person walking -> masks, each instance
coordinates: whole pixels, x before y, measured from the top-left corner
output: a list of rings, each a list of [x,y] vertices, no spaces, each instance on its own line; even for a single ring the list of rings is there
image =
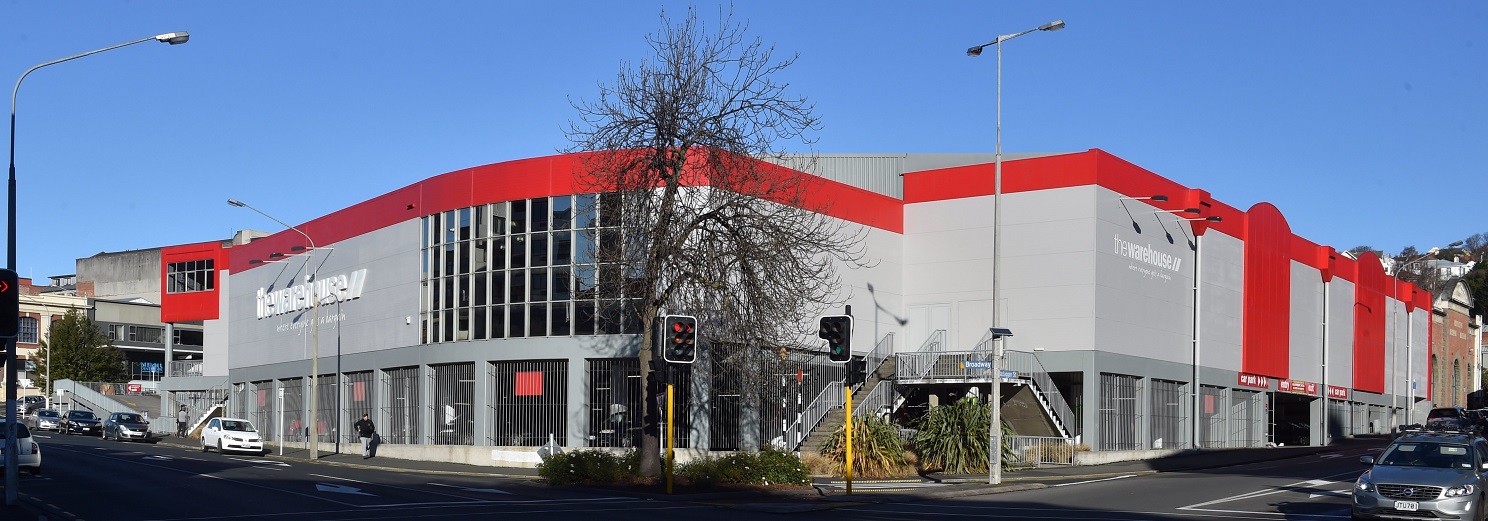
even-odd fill
[[[368,414],[364,414],[360,420],[354,423],[353,428],[360,437],[362,445],[362,454],[364,460],[372,457],[372,444],[375,434],[375,426]]]
[[[177,425],[177,436],[182,438],[186,437],[186,427],[189,420],[189,414],[185,405],[181,405],[176,415]]]

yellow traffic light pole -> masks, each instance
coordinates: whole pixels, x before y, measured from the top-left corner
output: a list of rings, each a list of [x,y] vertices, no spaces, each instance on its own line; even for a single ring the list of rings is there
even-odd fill
[[[849,387],[845,387],[845,408],[846,458],[846,470],[845,474],[846,484],[846,494],[851,495],[852,491],[853,461],[853,442],[852,389]]]
[[[673,393],[674,389],[672,384],[667,384],[667,397],[666,412],[667,416],[666,439],[667,443],[666,450],[666,485],[667,493],[671,494],[673,490],[674,456],[674,395]]]

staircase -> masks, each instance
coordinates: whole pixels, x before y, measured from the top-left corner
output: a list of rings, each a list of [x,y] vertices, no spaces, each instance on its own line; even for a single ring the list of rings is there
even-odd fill
[[[893,407],[897,406],[898,395],[892,392],[894,372],[897,365],[894,357],[884,357],[877,368],[868,373],[864,383],[853,391],[854,415],[874,413],[886,405]],[[798,450],[803,453],[818,453],[830,436],[845,425],[845,413],[838,407],[821,420],[808,434]]]

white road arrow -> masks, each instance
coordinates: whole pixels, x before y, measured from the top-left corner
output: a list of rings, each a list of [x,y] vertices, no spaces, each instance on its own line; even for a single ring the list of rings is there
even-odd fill
[[[358,488],[346,486],[321,483],[316,484],[317,491],[324,492],[331,492],[335,493],[359,495],[374,496],[373,494],[363,492]]]
[[[468,488],[439,483],[431,483],[429,485],[454,488],[464,491],[482,493],[505,494],[509,495],[513,493],[502,490],[486,488]]]

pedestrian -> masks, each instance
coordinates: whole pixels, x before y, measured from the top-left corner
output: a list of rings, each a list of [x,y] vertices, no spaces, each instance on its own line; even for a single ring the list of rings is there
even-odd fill
[[[182,438],[186,437],[186,427],[189,420],[189,414],[185,405],[181,405],[176,415],[177,425],[177,436]]]
[[[368,414],[364,414],[361,419],[353,425],[353,429],[357,432],[360,437],[362,445],[362,453],[363,459],[369,459],[372,455],[372,444],[375,433],[375,426]]]

